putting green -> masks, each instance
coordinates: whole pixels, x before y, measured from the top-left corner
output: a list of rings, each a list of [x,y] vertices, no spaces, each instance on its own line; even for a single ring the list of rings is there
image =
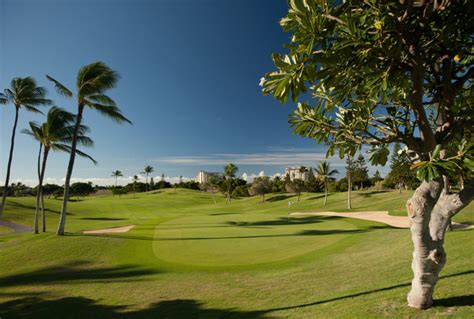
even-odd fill
[[[263,214],[223,214],[218,214],[182,217],[162,224],[156,227],[154,236],[153,249],[155,256],[161,260],[171,263],[198,266],[212,267],[252,265],[286,260],[307,254],[335,244],[357,231],[357,227],[346,220],[321,217],[292,217]]]

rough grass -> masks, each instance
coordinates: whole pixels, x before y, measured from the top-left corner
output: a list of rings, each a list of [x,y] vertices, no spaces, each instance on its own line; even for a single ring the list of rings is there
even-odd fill
[[[274,195],[266,203],[260,203],[260,197],[235,200],[228,206],[220,196],[215,206],[209,194],[179,189],[121,197],[98,197],[83,199],[71,203],[66,228],[68,236],[56,237],[54,232],[58,219],[60,200],[46,200],[49,233],[37,235],[27,234],[0,236],[0,317],[5,318],[322,318],[381,318],[385,317],[438,318],[449,316],[471,319],[474,315],[474,259],[473,230],[460,230],[447,233],[446,244],[448,260],[435,294],[435,307],[425,311],[408,309],[405,299],[411,277],[411,244],[409,230],[392,228],[379,223],[347,218],[327,217],[288,217],[288,200],[295,202],[290,211],[346,211],[346,194],[331,194],[327,207],[322,207],[322,194],[304,194],[299,204],[294,197]],[[396,215],[404,214],[404,205],[410,193],[386,192],[354,192],[353,210],[387,210]],[[9,200],[5,215],[7,219],[32,225],[34,198],[15,198]],[[81,230],[104,228],[136,224],[131,231],[122,234],[82,235]],[[472,204],[457,217],[457,221],[472,222]]]

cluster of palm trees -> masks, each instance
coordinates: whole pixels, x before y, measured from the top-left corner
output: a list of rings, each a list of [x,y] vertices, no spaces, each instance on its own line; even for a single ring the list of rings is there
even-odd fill
[[[145,187],[145,191],[150,191],[149,186],[148,179],[150,174],[154,172],[154,168],[149,165],[148,164],[140,174],[145,175],[146,179]],[[117,170],[112,172],[111,176],[116,178],[115,179],[115,186],[113,187],[117,188],[117,185],[118,177],[122,177],[124,176],[122,172],[119,170]],[[135,197],[136,191],[136,184],[140,179],[138,175],[134,175],[132,178],[134,194],[134,198]]]
[[[115,87],[119,78],[119,74],[103,62],[99,61],[82,67],[79,71],[77,77],[75,94],[60,82],[47,74],[47,79],[52,82],[57,92],[68,98],[75,98],[77,105],[77,114],[72,114],[59,107],[54,106],[48,111],[46,121],[41,124],[34,122],[29,123],[30,128],[22,131],[39,142],[40,146],[37,166],[39,183],[37,191],[34,232],[38,233],[38,220],[40,208],[42,213],[42,230],[46,231],[43,199],[42,192],[42,185],[45,175],[47,159],[50,151],[62,151],[70,154],[65,180],[62,206],[57,234],[64,235],[71,179],[76,155],[86,157],[96,163],[92,157],[77,149],[78,145],[87,146],[92,146],[93,142],[86,134],[90,129],[82,123],[85,108],[93,109],[119,123],[127,122],[131,123],[121,112],[113,99],[104,93]],[[21,109],[37,113],[43,113],[36,107],[46,105],[53,105],[52,101],[46,98],[47,93],[45,88],[37,86],[36,81],[31,77],[13,79],[9,88],[0,93],[0,104],[12,104],[15,108],[15,117],[12,131],[11,142],[3,194],[0,209],[0,219],[4,210],[8,189],[13,158],[15,138],[19,115]]]

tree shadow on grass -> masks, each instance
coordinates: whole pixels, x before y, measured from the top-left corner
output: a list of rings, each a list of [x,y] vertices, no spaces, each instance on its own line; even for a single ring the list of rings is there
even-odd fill
[[[305,199],[307,200],[315,200],[324,198],[325,196],[324,194],[320,194],[320,195],[313,196],[308,198]],[[328,196],[329,199],[330,197],[334,195],[331,193],[330,192],[327,196]]]
[[[271,318],[261,311],[243,311],[235,309],[221,309],[205,308],[203,303],[190,299],[164,300],[153,304],[149,307],[145,309],[135,310],[128,310],[126,305],[104,305],[99,303],[95,300],[83,297],[66,297],[58,299],[45,299],[38,297],[27,297],[29,298],[16,299],[0,304],[0,316],[7,318],[46,318],[50,319],[59,318],[123,318],[131,319],[152,318],[199,318],[206,319],[211,318],[215,319],[224,318],[253,318],[258,319]]]
[[[90,283],[103,282],[110,282],[116,280],[121,282],[126,281],[133,281],[144,280],[135,277],[141,277],[158,273],[158,271],[130,265],[126,265],[118,267],[109,267],[93,268],[88,261],[78,261],[59,266],[51,266],[25,273],[0,277],[0,287],[6,287],[45,284],[56,284],[76,282],[86,282]]]
[[[37,206],[33,205],[26,205],[21,203],[10,201],[6,204],[17,208],[35,210]],[[61,212],[58,210],[53,210],[49,208],[45,207],[45,212],[56,213],[54,214],[58,214]],[[69,213],[66,214],[69,215],[73,215],[75,214]]]
[[[272,312],[279,311],[288,310],[307,307],[319,305],[331,302],[336,301],[368,295],[374,293],[382,292],[404,287],[408,287],[412,284],[410,282],[403,283],[387,287],[366,291],[323,300],[313,302],[290,306],[274,308],[270,309],[266,309],[265,312]],[[452,306],[468,306],[473,304],[473,295],[468,295],[466,296],[462,296],[440,299],[434,301],[434,305],[437,306],[451,307]],[[474,274],[474,269],[466,271],[440,277],[440,279],[461,276],[470,274]]]
[[[71,236],[86,236],[121,239],[153,241],[186,241],[209,240],[247,239],[270,238],[300,236],[316,236],[327,235],[350,234],[354,234],[363,233],[379,229],[393,229],[389,226],[369,226],[364,228],[344,230],[345,229],[308,230],[304,230],[292,233],[280,234],[255,235],[241,236],[232,236],[210,237],[151,237],[131,235],[123,235],[110,233],[108,234],[91,234],[69,233],[66,235]]]
[[[212,213],[207,215],[211,216],[215,216],[230,215],[240,214],[242,213],[234,212],[226,212],[224,213]]]
[[[271,197],[267,199],[266,198],[266,202],[274,202],[288,199],[297,196],[293,194],[290,195],[278,195]]]
[[[245,311],[234,309],[223,309],[205,308],[203,303],[196,300],[188,299],[165,300],[153,304],[146,309],[134,310],[128,310],[129,305],[103,305],[94,300],[83,297],[67,297],[56,299],[43,298],[38,294],[29,295],[25,293],[27,297],[14,299],[0,304],[0,316],[7,318],[45,318],[49,319],[62,318],[127,318],[131,319],[152,318],[226,318],[253,318],[258,319],[273,318],[270,313],[320,305],[328,303],[372,294],[410,286],[410,281],[395,285],[381,288],[308,303],[251,311]],[[435,300],[435,307],[469,306],[473,305],[473,295],[466,295]],[[473,274],[474,270],[443,276],[440,279]]]
[[[434,303],[435,308],[439,306],[443,307],[464,306],[474,306],[474,295],[472,294],[470,295],[460,296],[444,298],[435,300]]]
[[[229,221],[225,223],[232,226],[246,227],[253,226],[274,226],[293,225],[310,224],[314,224],[322,222],[324,218],[321,216],[310,216],[308,217],[281,217],[277,219],[268,220],[264,221],[249,222],[241,221],[243,222]]]
[[[372,197],[374,195],[384,193],[391,192],[389,191],[380,190],[378,191],[370,191],[359,193],[359,195],[363,196],[365,198]]]
[[[93,220],[110,221],[115,221],[128,220],[125,218],[115,218],[99,217],[84,217],[79,219],[84,220]]]

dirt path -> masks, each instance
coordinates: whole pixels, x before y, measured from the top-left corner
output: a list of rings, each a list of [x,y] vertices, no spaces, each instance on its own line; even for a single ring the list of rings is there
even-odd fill
[[[410,222],[408,216],[393,216],[389,215],[388,211],[365,211],[363,212],[346,212],[342,213],[334,212],[297,212],[289,214],[295,216],[311,215],[322,216],[332,216],[353,218],[374,221],[379,222],[398,228],[410,228]],[[460,229],[473,227],[471,225],[455,223],[453,223],[453,229]]]
[[[24,233],[27,232],[32,231],[32,228],[28,226],[12,222],[0,220],[0,226],[1,226],[9,228],[13,230],[13,232],[5,233],[0,234],[0,236],[4,236],[8,235]]]
[[[95,234],[114,233],[123,233],[127,232],[134,227],[136,226],[134,225],[127,225],[129,226],[124,226],[108,228],[105,229],[91,230],[84,231],[81,233],[86,234]]]

